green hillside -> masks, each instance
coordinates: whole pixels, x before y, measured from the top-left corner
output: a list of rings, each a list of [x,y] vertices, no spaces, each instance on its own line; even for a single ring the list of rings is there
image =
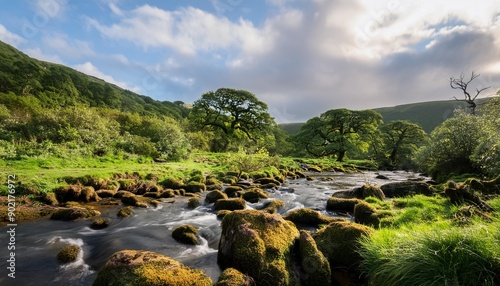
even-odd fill
[[[425,131],[429,133],[437,126],[449,118],[453,116],[453,111],[456,109],[463,109],[467,107],[466,103],[462,101],[449,100],[447,101],[436,101],[408,104],[391,107],[378,108],[373,110],[378,112],[383,115],[384,122],[389,122],[395,120],[408,120],[412,122],[420,124]],[[485,99],[477,99],[478,106],[479,105],[487,100]]]
[[[9,45],[0,41],[0,92],[5,94],[12,93],[18,95],[32,95],[39,99],[42,106],[48,108],[59,106],[71,106],[82,104],[92,107],[103,107],[146,115],[166,116],[179,119],[187,116],[188,111],[183,105],[165,101],[161,102],[146,96],[140,95],[112,84],[61,65],[33,59]]]

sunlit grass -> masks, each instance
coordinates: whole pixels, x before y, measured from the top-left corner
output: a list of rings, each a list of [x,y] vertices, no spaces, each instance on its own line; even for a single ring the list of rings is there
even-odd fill
[[[496,222],[491,224],[477,223],[466,228],[457,227],[446,221],[441,221],[437,223],[417,224],[407,225],[402,228],[379,229],[370,237],[362,241],[361,255],[364,259],[362,268],[371,285],[382,285],[386,286],[399,285],[411,286],[442,285],[498,285],[498,274],[500,267],[500,251],[499,230],[500,224]]]

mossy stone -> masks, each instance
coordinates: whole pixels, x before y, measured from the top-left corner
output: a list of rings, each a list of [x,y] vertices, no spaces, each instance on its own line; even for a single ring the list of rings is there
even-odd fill
[[[363,225],[346,221],[337,221],[331,223],[327,226],[318,230],[313,236],[319,250],[328,258],[331,268],[343,268],[358,273],[359,271],[359,265],[361,261],[361,257],[358,252],[360,245],[359,239],[362,237],[371,235],[374,231],[370,228]]]
[[[172,237],[176,240],[182,243],[196,245],[198,244],[198,240],[197,235],[198,235],[198,231],[194,226],[186,224],[187,225],[182,225],[176,228],[172,233]]]
[[[295,240],[299,237],[299,232],[296,227],[292,223],[285,220],[278,214],[271,214],[255,210],[238,210],[226,215],[222,221],[222,232],[218,252],[218,264],[223,269],[230,268],[234,268],[245,274],[251,276],[255,281],[256,285],[294,285],[298,283],[292,270],[292,251],[295,244]]]
[[[193,197],[188,200],[188,208],[193,209],[201,205],[201,198],[197,197]]]
[[[57,260],[61,263],[68,263],[76,261],[76,260],[81,249],[78,245],[72,245],[74,244],[64,247],[57,255]]]
[[[212,286],[211,278],[201,271],[190,268],[164,255],[148,251],[132,250],[124,250],[113,254],[103,267],[99,271],[95,280],[92,286],[105,286],[116,285],[141,286],[145,285],[154,286],[175,285]]]
[[[59,203],[56,197],[55,193],[51,192],[49,193],[44,193],[40,196],[40,200],[48,205],[55,206],[59,204]]]
[[[230,199],[221,199],[215,202],[214,207],[215,210],[232,210],[230,211],[238,210],[242,210],[246,208],[246,201],[240,198],[232,198]]]
[[[184,188],[187,193],[200,193],[206,191],[206,186],[204,183],[194,182],[189,182]]]
[[[231,198],[237,197],[236,193],[243,192],[243,188],[239,186],[228,186],[224,189],[224,193],[225,193]]]
[[[160,185],[168,189],[179,189],[184,188],[184,184],[181,180],[174,178],[166,178],[166,179],[160,182]]]
[[[299,256],[301,268],[301,280],[304,285],[327,286],[331,286],[331,272],[330,265],[327,259],[317,247],[316,243],[310,233],[304,230],[300,231],[299,246]]]
[[[51,219],[56,220],[70,221],[73,220],[84,219],[100,215],[100,212],[97,211],[89,208],[74,207],[76,208],[69,208],[59,209],[52,213],[51,218]]]
[[[110,222],[110,219],[104,218],[99,218],[95,220],[94,220],[90,227],[93,229],[103,229],[109,226]]]
[[[283,218],[290,221],[296,224],[300,224],[312,226],[318,226],[318,225],[331,223],[333,221],[339,220],[338,218],[334,218],[323,215],[316,211],[308,208],[302,208],[300,209],[292,210]]]
[[[126,217],[130,216],[133,212],[132,208],[128,206],[126,207],[124,207],[119,210],[117,214],[118,217]]]
[[[361,201],[355,206],[354,210],[354,214],[355,222],[358,223],[365,225],[374,227],[378,227],[380,222],[377,214],[377,210],[372,206],[368,203],[363,201]]]
[[[217,200],[222,199],[227,199],[228,197],[226,194],[221,191],[217,190],[215,190],[208,193],[205,198],[205,201],[210,204],[211,203],[215,203]]]
[[[172,198],[176,196],[176,194],[174,190],[170,189],[171,190],[167,190],[163,191],[160,195],[160,198]]]
[[[272,184],[279,186],[282,183],[274,178],[264,177],[265,178],[260,178],[255,180],[254,183],[263,185]]]
[[[332,211],[355,212],[354,211],[354,209],[355,205],[359,203],[361,201],[358,199],[350,199],[340,198],[330,197],[327,201],[326,209]]]
[[[277,212],[277,210],[285,206],[285,202],[284,201],[275,199],[267,202],[264,204],[261,210],[272,214]]]
[[[96,190],[97,195],[101,198],[109,198],[114,196],[117,192],[116,190],[101,189],[97,191]]]
[[[381,200],[385,200],[385,195],[383,191],[381,190],[380,186],[370,185],[371,184],[366,184],[362,186],[362,198],[373,197],[377,198]]]
[[[227,268],[222,272],[214,286],[251,286],[255,285],[255,283],[253,279],[249,276],[242,273],[236,269],[232,268]]]
[[[246,201],[253,203],[255,203],[259,201],[260,199],[264,199],[269,197],[267,193],[263,190],[259,188],[254,188],[248,190],[243,193],[242,198]]]
[[[227,210],[220,210],[218,211],[217,211],[216,215],[218,219],[222,219],[228,214],[232,212],[233,211]]]
[[[126,205],[135,206],[136,206],[139,201],[140,203],[140,198],[133,194],[126,194],[121,198],[121,202]]]

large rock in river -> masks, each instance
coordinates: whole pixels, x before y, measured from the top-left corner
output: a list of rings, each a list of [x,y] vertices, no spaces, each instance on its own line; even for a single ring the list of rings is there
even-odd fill
[[[350,190],[344,191],[339,191],[332,194],[332,197],[339,198],[350,199],[355,198],[360,199],[364,199],[368,197],[375,197],[381,200],[385,200],[385,195],[381,187],[367,184],[364,185]]]
[[[201,286],[211,286],[212,282],[210,278],[200,270],[194,270],[164,255],[148,251],[132,250],[125,250],[114,253],[98,273],[92,286],[119,286],[123,285],[136,286],[148,285],[152,286],[163,285],[182,286],[186,285]]]
[[[403,181],[401,182],[394,182],[385,184],[380,187],[384,193],[388,197],[400,197],[411,196],[421,194],[429,196],[433,195],[433,191],[429,184],[421,182],[407,181]]]
[[[218,252],[218,264],[223,269],[231,267],[236,269],[243,273],[252,277],[255,281],[257,285],[297,285],[299,282],[292,270],[292,253],[295,241],[299,236],[299,232],[293,223],[285,220],[279,214],[270,214],[265,212],[253,210],[237,210],[225,216],[222,222],[222,232]]]

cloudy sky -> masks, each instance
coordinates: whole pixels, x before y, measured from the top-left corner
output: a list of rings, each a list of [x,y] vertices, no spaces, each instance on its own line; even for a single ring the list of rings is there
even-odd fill
[[[464,72],[467,78],[473,70],[481,74],[470,89],[492,86],[484,95],[494,94],[500,87],[500,2],[496,0],[447,0],[433,1],[387,0],[186,0],[179,1],[93,0],[22,0],[16,1],[0,0],[0,40],[9,43],[32,57],[65,65],[159,100],[194,102],[206,91],[227,87],[249,90],[268,105],[271,113],[279,123],[304,121],[327,110],[335,108],[365,109],[424,101],[452,99],[463,95],[449,87],[449,78]]]

